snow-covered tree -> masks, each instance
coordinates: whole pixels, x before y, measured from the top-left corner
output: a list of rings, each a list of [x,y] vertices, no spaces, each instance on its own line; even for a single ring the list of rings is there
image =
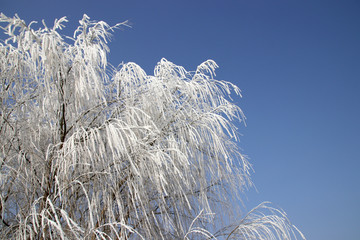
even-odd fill
[[[50,29],[43,21],[43,26],[36,30],[32,27],[35,22],[27,24],[16,15],[10,18],[1,13],[0,19],[6,38],[0,44],[0,238],[5,239],[233,239],[289,239],[298,236],[303,237],[288,221],[283,213],[262,204],[246,215],[234,211],[242,193],[252,184],[249,178],[251,168],[246,158],[238,149],[238,138],[234,121],[243,121],[244,117],[240,108],[231,101],[230,93],[241,95],[238,87],[231,83],[214,79],[216,63],[210,59],[199,65],[195,71],[189,71],[164,59],[157,63],[153,75],[148,75],[136,63],[124,63],[115,68],[107,62],[108,47],[107,42],[111,32],[127,22],[111,26],[102,21],[91,21],[85,14],[72,38],[59,33],[67,21],[65,17],[55,21]],[[271,211],[269,216],[259,210]]]

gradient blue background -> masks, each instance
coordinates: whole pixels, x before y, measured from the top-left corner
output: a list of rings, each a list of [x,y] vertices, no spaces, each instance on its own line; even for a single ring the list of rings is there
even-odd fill
[[[235,99],[243,109],[247,118],[247,127],[241,126],[240,131],[243,135],[240,144],[244,153],[249,156],[255,170],[252,178],[259,192],[248,191],[245,205],[250,209],[266,199],[285,210],[293,223],[302,230],[308,239],[360,239],[360,138],[360,44],[360,1],[304,0],[237,0],[149,1],[109,1],[105,0],[93,1],[50,1],[0,0],[0,11],[9,16],[17,13],[27,21],[45,19],[50,27],[55,19],[66,15],[70,21],[64,33],[72,32],[84,13],[97,20],[103,20],[111,24],[129,20],[133,26],[116,32],[110,46],[110,62],[115,65],[130,61],[136,62],[151,74],[156,63],[163,57],[190,70],[194,70],[197,65],[209,58],[214,59],[220,66],[216,77],[235,83],[242,89],[243,99]]]

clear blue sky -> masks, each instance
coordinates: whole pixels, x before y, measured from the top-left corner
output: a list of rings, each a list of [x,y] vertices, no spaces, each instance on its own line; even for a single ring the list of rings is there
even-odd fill
[[[252,178],[259,192],[250,191],[245,203],[249,209],[267,199],[285,210],[293,223],[301,229],[308,239],[360,239],[360,173],[360,1],[341,0],[261,0],[206,0],[178,1],[166,0],[88,1],[66,0],[58,1],[0,0],[0,11],[9,16],[17,13],[27,21],[45,19],[50,26],[55,18],[67,16],[70,21],[67,25],[72,31],[84,12],[95,20],[103,20],[111,24],[129,20],[133,26],[116,32],[112,41],[110,59],[112,64],[131,61],[138,63],[150,74],[156,63],[163,57],[190,70],[206,59],[214,59],[220,66],[217,77],[237,84],[243,90],[243,99],[237,100],[247,116],[247,127],[241,126],[240,131],[243,135],[240,145],[250,158],[255,170]]]

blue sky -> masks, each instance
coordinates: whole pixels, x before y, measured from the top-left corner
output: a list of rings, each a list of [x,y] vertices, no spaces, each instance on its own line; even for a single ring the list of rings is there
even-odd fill
[[[17,13],[27,21],[44,19],[50,26],[55,18],[67,16],[70,22],[66,25],[72,32],[84,12],[95,20],[103,20],[111,24],[129,20],[132,26],[116,32],[110,45],[110,61],[113,65],[130,61],[136,62],[150,74],[156,63],[163,57],[190,70],[208,58],[215,60],[220,67],[217,72],[217,77],[237,84],[242,89],[243,99],[236,99],[247,117],[247,127],[241,126],[239,130],[243,135],[240,144],[243,152],[249,156],[255,170],[252,178],[259,192],[249,191],[245,203],[248,208],[252,208],[262,201],[269,201],[285,210],[293,223],[302,230],[308,239],[360,239],[360,187],[360,106],[360,1],[304,0],[246,0],[148,1],[110,1],[106,0],[98,1],[50,1],[0,0],[0,11],[9,16]]]

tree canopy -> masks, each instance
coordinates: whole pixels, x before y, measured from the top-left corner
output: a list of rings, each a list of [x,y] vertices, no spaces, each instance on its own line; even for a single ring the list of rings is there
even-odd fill
[[[195,71],[189,71],[165,59],[161,59],[155,67],[153,75],[147,75],[141,67],[131,62],[114,67],[106,60],[109,49],[107,45],[111,32],[127,22],[111,26],[102,21],[92,21],[85,14],[72,37],[62,35],[60,31],[68,20],[64,17],[55,21],[51,29],[43,22],[42,28],[34,29],[35,22],[27,24],[17,16],[8,17],[1,13],[0,22],[7,37],[0,45],[0,147],[0,206],[1,216],[0,237],[20,239],[238,239],[289,239],[301,234],[288,221],[284,213],[270,207],[265,202],[243,216],[234,210],[239,203],[243,192],[252,185],[250,178],[251,165],[238,148],[237,122],[245,121],[242,111],[230,98],[231,93],[241,96],[239,88],[232,83],[215,79],[215,69],[219,66],[211,59],[200,64]]]

